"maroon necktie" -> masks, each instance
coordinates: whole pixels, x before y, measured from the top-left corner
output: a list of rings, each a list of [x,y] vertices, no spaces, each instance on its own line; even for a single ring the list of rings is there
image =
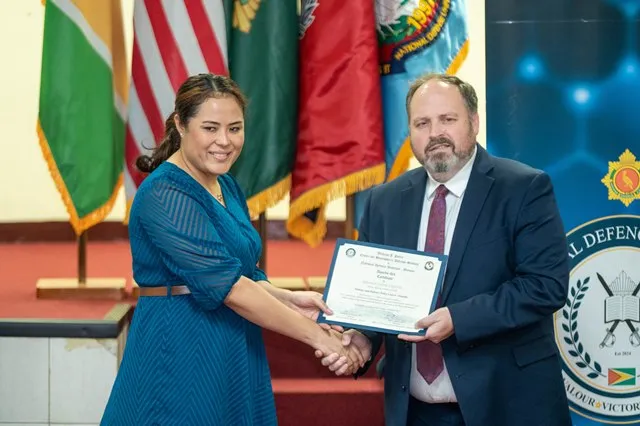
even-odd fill
[[[432,253],[440,254],[444,253],[445,239],[446,197],[448,190],[444,185],[440,185],[435,192],[435,197],[432,202],[430,210],[427,231],[427,236],[424,251]],[[444,367],[441,346],[428,340],[416,344],[417,366],[418,370],[429,385],[440,375]],[[440,295],[438,295],[437,307],[440,307]]]

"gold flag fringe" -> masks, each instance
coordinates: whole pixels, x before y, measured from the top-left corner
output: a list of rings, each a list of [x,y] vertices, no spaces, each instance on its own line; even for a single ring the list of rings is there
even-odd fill
[[[284,198],[289,192],[291,188],[291,174],[288,174],[285,178],[248,199],[247,204],[250,216],[252,220],[257,219],[259,215],[263,213],[268,209],[274,206]]]
[[[396,178],[402,174],[408,169],[412,154],[409,137],[407,137],[397,154],[390,171],[387,181],[390,181]],[[456,74],[468,55],[469,47],[469,40],[467,39],[463,44],[446,71],[447,74]]]
[[[61,196],[63,202],[69,215],[69,220],[77,236],[81,235],[85,231],[95,225],[103,221],[111,211],[116,201],[119,191],[123,184],[123,175],[120,174],[113,191],[108,200],[101,206],[83,217],[79,217],[70,194],[57,166],[45,134],[38,118],[36,129],[39,141],[39,145],[55,185]]]
[[[326,223],[326,206],[335,199],[348,196],[384,182],[385,171],[385,164],[383,163],[367,169],[353,173],[338,180],[323,184],[306,192],[290,203],[289,216],[286,226],[289,233],[293,236],[302,240],[312,247],[318,246],[324,238],[327,230]],[[318,217],[315,223],[303,215],[319,207]]]

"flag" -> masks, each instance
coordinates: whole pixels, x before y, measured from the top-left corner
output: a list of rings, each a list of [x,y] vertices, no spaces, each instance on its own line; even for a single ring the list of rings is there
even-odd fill
[[[297,149],[292,179],[291,198],[287,229],[290,234],[314,247],[322,241],[326,233],[326,208],[329,202],[337,198],[346,196],[383,182],[385,173],[381,101],[377,43],[375,28],[374,2],[370,0],[365,2],[336,0],[304,0],[301,6],[300,39],[300,105]]]
[[[248,99],[245,123],[245,143],[242,154],[230,170],[246,195],[250,214],[253,219],[277,203],[288,194],[291,184],[291,171],[294,158],[297,127],[298,54],[298,15],[296,2],[292,0],[225,0],[227,19],[229,66],[230,75],[238,84]]]
[[[72,227],[77,235],[104,220],[111,210],[122,185],[122,170],[124,145],[127,71],[120,0],[50,0],[45,3],[45,13],[38,118],[36,127],[41,150],[55,184],[67,209]]]
[[[466,0],[389,0],[376,2],[376,25],[379,43],[383,110],[384,114],[384,133],[386,180],[390,181],[407,171],[412,154],[409,140],[408,119],[406,111],[406,95],[412,81],[428,72],[455,74],[466,58],[469,46]],[[355,198],[355,226],[359,225],[365,194],[360,192]]]
[[[608,385],[613,386],[636,386],[636,368],[608,368]]]
[[[163,139],[165,119],[173,112],[175,96],[180,86],[189,76],[201,73],[227,75],[227,40],[224,10],[222,0],[188,0],[180,1],[136,0],[134,4],[134,32],[132,54],[131,83],[129,90],[129,106],[126,130],[126,142],[124,183],[127,200],[127,213],[138,188],[146,175],[136,170],[135,161],[140,154],[148,154]]]

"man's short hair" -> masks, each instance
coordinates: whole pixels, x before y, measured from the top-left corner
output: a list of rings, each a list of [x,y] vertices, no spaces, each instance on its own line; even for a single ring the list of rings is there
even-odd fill
[[[462,96],[469,114],[477,114],[478,108],[478,101],[476,92],[472,85],[462,80],[454,75],[435,73],[430,73],[424,75],[413,81],[408,91],[406,98],[406,104],[407,116],[410,117],[409,107],[412,99],[418,89],[429,81],[435,80],[456,86]]]

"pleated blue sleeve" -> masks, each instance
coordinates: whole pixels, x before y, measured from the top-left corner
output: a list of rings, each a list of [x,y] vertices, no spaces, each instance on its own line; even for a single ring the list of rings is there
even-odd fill
[[[232,287],[240,279],[242,267],[241,261],[229,254],[205,209],[195,197],[170,181],[156,181],[151,187],[147,187],[144,192],[139,191],[136,197],[140,197],[138,213],[142,227],[161,254],[163,261],[172,273],[179,277],[190,290],[196,301],[206,309],[211,310],[218,308],[224,301]]]

